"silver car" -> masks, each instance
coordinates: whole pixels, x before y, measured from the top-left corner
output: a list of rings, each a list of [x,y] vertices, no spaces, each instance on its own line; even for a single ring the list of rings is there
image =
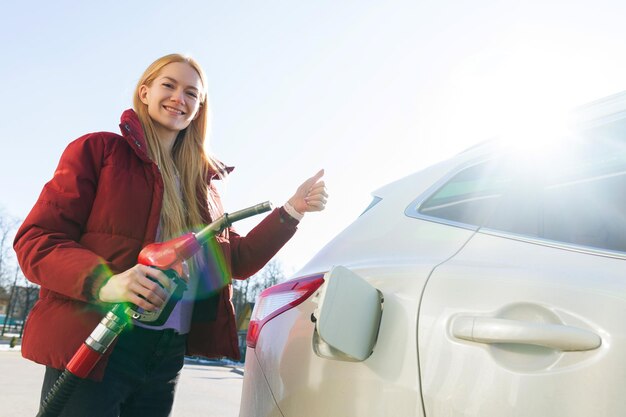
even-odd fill
[[[495,417],[510,416],[624,417],[626,408],[626,198],[626,95],[616,95],[592,104],[578,111],[582,121],[564,141],[548,150],[525,152],[503,146],[497,141],[485,143],[375,191],[372,203],[357,219],[328,244],[292,279],[265,290],[257,301],[249,329],[240,417],[459,416]]]

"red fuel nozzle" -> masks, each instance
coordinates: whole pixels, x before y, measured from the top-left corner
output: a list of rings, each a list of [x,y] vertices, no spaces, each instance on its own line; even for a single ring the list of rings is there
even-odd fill
[[[234,212],[230,214],[225,214],[196,233],[189,233],[174,239],[161,243],[153,243],[143,248],[138,257],[138,262],[144,265],[156,267],[163,270],[174,269],[181,274],[183,273],[177,269],[178,265],[195,254],[208,240],[216,235],[236,221],[271,210],[272,206],[270,202],[264,202],[248,208]]]

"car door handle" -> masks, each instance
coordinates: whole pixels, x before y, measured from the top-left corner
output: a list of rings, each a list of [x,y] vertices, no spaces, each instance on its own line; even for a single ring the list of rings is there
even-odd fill
[[[558,324],[530,322],[499,318],[464,316],[457,316],[451,324],[452,335],[460,339],[489,344],[524,344],[541,346],[562,351],[582,351],[596,349],[601,345],[602,339],[596,333],[576,327]]]

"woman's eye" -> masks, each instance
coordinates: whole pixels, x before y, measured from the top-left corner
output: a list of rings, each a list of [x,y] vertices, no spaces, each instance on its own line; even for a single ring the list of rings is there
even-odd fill
[[[196,93],[194,92],[187,92],[188,95],[193,98],[197,98],[198,97]]]
[[[163,83],[162,85],[167,88],[173,88],[173,85],[170,83]]]

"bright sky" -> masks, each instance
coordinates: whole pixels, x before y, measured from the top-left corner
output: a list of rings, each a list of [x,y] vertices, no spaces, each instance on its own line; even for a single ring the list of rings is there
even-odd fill
[[[511,1],[479,0],[333,1],[329,0],[235,1],[46,1],[11,2],[2,6],[0,78],[3,82],[0,133],[4,146],[0,156],[0,206],[10,215],[24,219],[45,183],[50,179],[63,149],[71,140],[91,131],[110,130],[117,132],[120,113],[130,107],[133,87],[146,66],[159,56],[173,52],[190,53],[206,68],[213,118],[211,141],[214,154],[237,169],[221,189],[226,210],[233,211],[267,200],[280,206],[303,180],[323,167],[330,198],[326,212],[306,215],[298,233],[278,255],[289,273],[294,272],[365,208],[374,189],[453,154],[531,116],[580,104],[626,90],[626,27],[623,23],[626,3],[619,0],[560,1],[540,0]],[[254,218],[236,226],[244,234],[259,220]]]

